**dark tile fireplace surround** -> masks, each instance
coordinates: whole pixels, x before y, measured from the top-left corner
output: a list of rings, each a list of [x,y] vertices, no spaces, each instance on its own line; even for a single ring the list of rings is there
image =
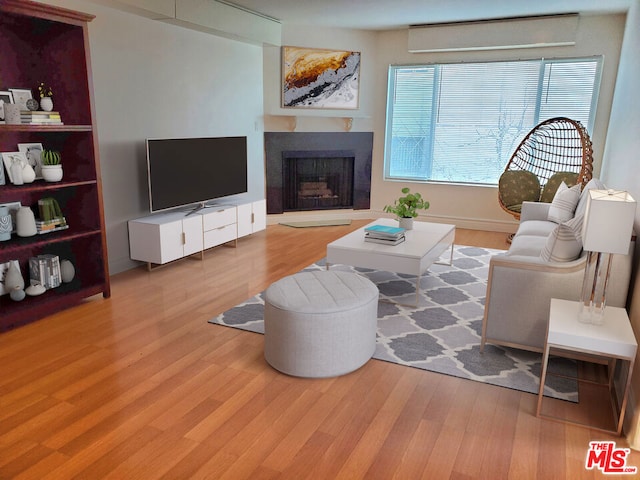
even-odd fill
[[[290,211],[320,210],[329,209],[370,209],[371,168],[373,141],[373,132],[265,132],[267,214],[279,214]]]

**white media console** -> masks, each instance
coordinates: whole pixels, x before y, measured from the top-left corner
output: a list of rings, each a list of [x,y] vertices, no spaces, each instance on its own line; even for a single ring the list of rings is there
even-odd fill
[[[206,207],[191,214],[187,211],[175,211],[156,214],[128,221],[130,252],[131,259],[146,262],[149,270],[155,265],[160,265],[195,254],[200,254],[203,259],[204,250],[230,242],[237,242],[238,238],[266,229],[266,199],[246,203],[221,205]]]

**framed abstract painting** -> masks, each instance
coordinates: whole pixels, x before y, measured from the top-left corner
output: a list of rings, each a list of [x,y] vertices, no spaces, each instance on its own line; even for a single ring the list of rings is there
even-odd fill
[[[282,50],[282,108],[352,109],[357,109],[359,105],[360,52],[330,50],[284,46]]]

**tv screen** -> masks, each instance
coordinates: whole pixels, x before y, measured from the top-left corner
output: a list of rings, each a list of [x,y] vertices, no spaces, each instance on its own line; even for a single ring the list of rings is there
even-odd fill
[[[148,173],[150,200],[150,208],[152,212],[209,201],[223,197],[247,192],[247,144],[246,137],[220,137],[216,138],[152,139],[146,139]]]

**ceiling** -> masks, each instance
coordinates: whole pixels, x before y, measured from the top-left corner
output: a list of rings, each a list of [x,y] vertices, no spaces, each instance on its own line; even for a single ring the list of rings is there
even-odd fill
[[[289,24],[373,30],[405,28],[410,25],[481,20],[502,18],[573,13],[591,14],[602,13],[626,12],[633,0],[460,0],[224,0],[224,3],[233,4],[278,20],[285,25]]]

